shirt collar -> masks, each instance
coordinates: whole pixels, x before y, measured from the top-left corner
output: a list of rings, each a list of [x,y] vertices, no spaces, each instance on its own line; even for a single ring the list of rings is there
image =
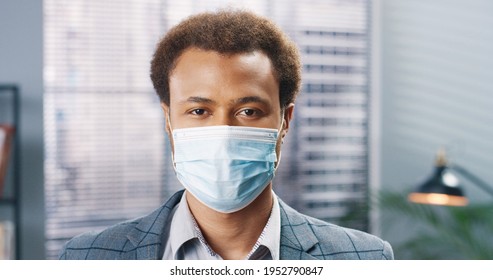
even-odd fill
[[[172,255],[176,259],[177,254],[181,247],[187,245],[186,243],[191,240],[197,238],[201,242],[187,243],[192,246],[205,246],[207,251],[214,259],[215,253],[207,244],[188,207],[188,204],[186,200],[186,191],[185,191],[175,212],[171,223],[169,239]],[[279,260],[280,240],[280,212],[279,203],[276,195],[273,192],[273,207],[267,223],[252,250],[248,255],[247,260],[250,256],[254,256],[256,252],[264,246],[268,249],[273,260]]]
[[[280,228],[281,230],[280,221],[280,209],[278,200],[276,195],[273,191],[273,205],[270,216],[267,223],[252,250],[248,255],[247,259],[251,256],[262,246],[266,247],[270,252],[271,256],[273,260],[279,260],[280,240]]]

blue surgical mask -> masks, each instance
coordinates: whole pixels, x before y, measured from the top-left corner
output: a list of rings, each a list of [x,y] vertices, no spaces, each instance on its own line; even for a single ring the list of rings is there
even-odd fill
[[[268,185],[274,176],[277,158],[276,153],[276,146],[278,135],[278,130],[274,129],[236,126],[210,126],[201,127],[174,129],[172,133],[174,148],[174,166],[178,179],[191,194],[205,205],[219,212],[228,213],[235,212],[244,208],[257,198]]]

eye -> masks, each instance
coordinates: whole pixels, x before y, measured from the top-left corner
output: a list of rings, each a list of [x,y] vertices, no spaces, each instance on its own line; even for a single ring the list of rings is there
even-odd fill
[[[261,115],[263,113],[260,110],[249,108],[245,109],[242,110],[237,114],[245,117],[257,117]]]
[[[240,111],[240,115],[241,113],[245,115],[250,116],[251,116],[255,115],[256,111],[257,110],[250,109],[246,109],[244,110],[241,112]]]
[[[198,115],[200,116],[205,114],[206,112],[206,110],[204,109],[195,109],[190,112],[190,113],[194,115]]]

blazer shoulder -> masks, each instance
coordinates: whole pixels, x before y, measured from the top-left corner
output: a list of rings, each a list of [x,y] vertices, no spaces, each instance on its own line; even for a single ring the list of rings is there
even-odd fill
[[[168,223],[168,219],[172,210],[179,202],[183,194],[183,190],[176,193],[163,205],[149,214],[135,219],[119,223],[101,231],[95,232],[84,233],[77,236],[68,241],[60,252],[59,259],[154,259],[159,258],[163,238],[165,229]]]
[[[390,244],[389,243],[374,235],[358,230],[340,226],[307,216],[305,216],[308,224],[320,243],[318,244],[321,256],[324,256],[328,252],[332,257],[337,258],[366,259],[379,259],[388,260],[393,259],[393,252]]]
[[[319,259],[393,259],[393,252],[389,243],[374,235],[361,231],[340,226],[302,214],[293,209],[281,201],[281,249],[285,253],[281,252],[285,259],[297,259],[299,258],[308,259],[312,258]]]
[[[74,237],[65,244],[60,253],[59,259],[90,259],[90,253],[96,251],[106,251],[110,253],[106,257],[113,259],[120,253],[125,251],[125,248],[129,241],[127,237],[130,232],[134,230],[139,221],[136,218],[135,220],[127,221],[117,224],[100,231],[93,231],[80,234]]]

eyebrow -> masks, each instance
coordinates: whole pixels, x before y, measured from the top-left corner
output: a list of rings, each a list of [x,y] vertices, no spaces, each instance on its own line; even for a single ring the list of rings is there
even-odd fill
[[[183,103],[201,103],[212,104],[217,103],[211,99],[197,96],[193,96],[191,97],[190,97],[184,101],[180,102]]]
[[[245,97],[239,98],[233,101],[234,104],[238,104],[255,103],[260,103],[265,105],[269,105],[269,103],[266,99],[256,96],[249,96]]]
[[[235,100],[230,103],[236,104],[257,103],[268,105],[270,104],[266,99],[256,96],[245,96],[247,97],[242,97]],[[213,100],[208,98],[197,96],[192,96],[181,102],[179,103],[198,103],[213,104],[217,103]]]

